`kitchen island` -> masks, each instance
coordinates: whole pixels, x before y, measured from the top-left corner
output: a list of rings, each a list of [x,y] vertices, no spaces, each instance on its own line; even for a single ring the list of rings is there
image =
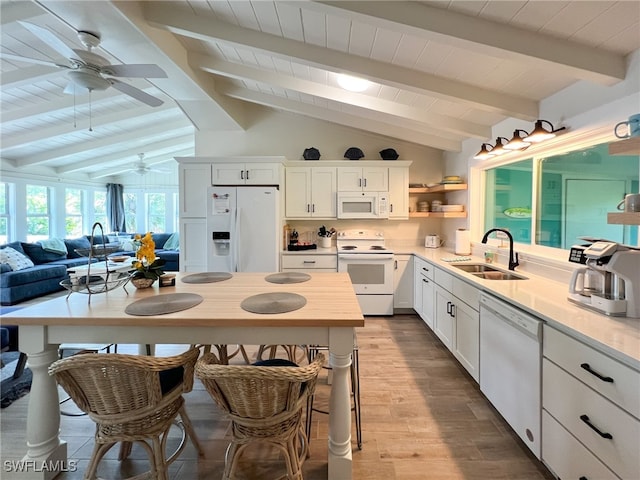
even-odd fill
[[[66,443],[59,438],[60,414],[55,380],[47,373],[48,366],[58,358],[58,345],[62,343],[201,344],[321,344],[329,346],[329,360],[334,372],[330,399],[328,471],[331,479],[347,480],[351,478],[351,444],[350,439],[351,419],[348,375],[356,328],[365,325],[348,273],[314,273],[308,281],[300,283],[280,284],[266,282],[264,273],[234,273],[230,279],[213,283],[185,283],[181,281],[187,274],[181,273],[177,275],[176,286],[135,290],[129,286],[92,296],[90,305],[86,295],[76,294],[43,302],[5,315],[2,322],[19,326],[21,351],[26,352],[33,378],[26,424],[27,436],[27,452],[23,460],[29,471],[11,473],[14,478],[51,479],[58,473],[45,467],[53,465],[63,468],[67,458]],[[169,293],[189,293],[201,295],[203,302],[184,311],[161,315],[135,316],[125,313],[125,308],[137,300]],[[285,292],[303,295],[307,303],[297,310],[275,314],[257,314],[243,310],[239,304],[248,297],[269,292]]]

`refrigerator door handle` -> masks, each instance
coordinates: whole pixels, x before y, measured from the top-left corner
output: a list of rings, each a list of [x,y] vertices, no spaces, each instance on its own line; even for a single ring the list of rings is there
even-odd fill
[[[234,233],[232,233],[232,239],[235,238],[236,239],[231,241],[234,246],[232,271],[239,272],[240,252],[240,244],[239,246],[240,238],[240,218],[241,212],[239,207],[236,207],[234,211]]]

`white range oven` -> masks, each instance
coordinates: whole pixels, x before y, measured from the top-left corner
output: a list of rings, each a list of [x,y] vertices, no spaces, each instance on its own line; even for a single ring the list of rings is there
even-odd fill
[[[338,272],[348,272],[362,311],[364,315],[393,315],[393,288],[394,256],[392,251],[385,247],[384,233],[370,230],[349,230],[338,232],[337,240]]]

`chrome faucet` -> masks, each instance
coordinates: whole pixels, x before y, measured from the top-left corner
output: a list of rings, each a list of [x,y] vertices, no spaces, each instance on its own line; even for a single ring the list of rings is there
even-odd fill
[[[519,265],[518,258],[518,253],[514,253],[514,243],[513,238],[511,234],[508,230],[499,228],[494,228],[487,231],[484,235],[481,242],[486,245],[488,237],[491,233],[499,231],[504,233],[508,236],[509,242],[509,264],[508,269],[513,271]]]

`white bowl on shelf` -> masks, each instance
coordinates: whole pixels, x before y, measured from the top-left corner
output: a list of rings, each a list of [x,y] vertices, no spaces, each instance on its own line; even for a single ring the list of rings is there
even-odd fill
[[[445,212],[463,212],[464,210],[464,206],[460,204],[454,204],[452,205],[443,205],[440,207],[440,211]]]

